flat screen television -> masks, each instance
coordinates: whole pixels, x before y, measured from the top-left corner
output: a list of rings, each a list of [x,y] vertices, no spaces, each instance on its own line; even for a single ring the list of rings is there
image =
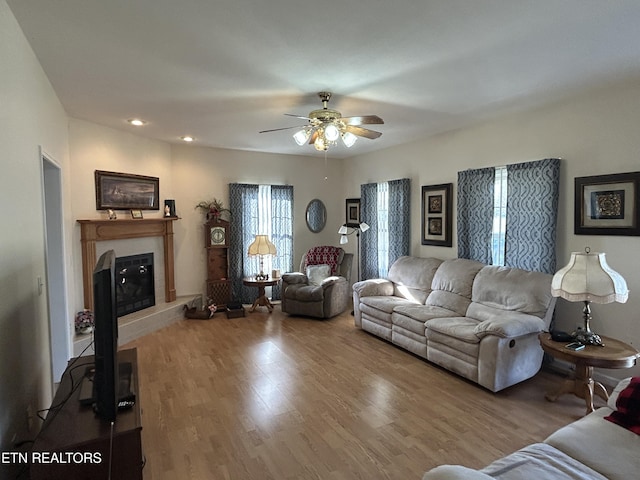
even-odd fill
[[[115,253],[112,249],[102,254],[95,267],[93,273],[94,317],[94,341],[95,359],[93,385],[93,396],[95,413],[101,418],[108,421],[114,421],[117,413],[119,381],[119,372],[117,356],[118,342],[118,325],[116,296]]]

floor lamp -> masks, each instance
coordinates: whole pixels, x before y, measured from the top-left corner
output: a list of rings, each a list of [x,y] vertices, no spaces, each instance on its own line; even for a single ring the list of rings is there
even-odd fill
[[[358,260],[356,265],[357,267],[357,281],[360,281],[360,237],[360,232],[366,232],[370,227],[367,223],[361,222],[360,224],[354,227],[349,226],[344,224],[339,228],[338,233],[341,235],[340,240],[340,244],[343,245],[348,243],[348,236],[354,233],[356,234],[357,242],[357,250]]]

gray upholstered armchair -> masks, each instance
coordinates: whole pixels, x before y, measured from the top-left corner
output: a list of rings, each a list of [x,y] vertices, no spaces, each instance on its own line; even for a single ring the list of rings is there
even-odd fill
[[[308,252],[303,255],[298,272],[285,273],[282,277],[281,302],[282,311],[292,315],[299,315],[320,318],[330,318],[343,312],[350,306],[351,298],[350,278],[353,258],[353,254],[345,253],[342,248],[330,246],[312,247]]]

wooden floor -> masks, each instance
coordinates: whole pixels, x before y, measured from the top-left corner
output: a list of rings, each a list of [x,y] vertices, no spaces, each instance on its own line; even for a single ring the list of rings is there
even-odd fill
[[[147,462],[144,471],[144,480],[185,479],[275,480],[294,479],[420,479],[423,472],[441,463],[459,463],[476,469],[529,443],[540,441],[556,429],[582,416],[585,410],[584,401],[568,395],[553,404],[544,400],[544,392],[557,386],[561,377],[542,371],[535,378],[494,394],[356,328],[349,313],[324,322],[282,314],[278,305],[270,315],[262,308],[246,317],[229,320],[220,313],[211,320],[184,320],[125,345],[138,348],[143,416],[143,447]]]

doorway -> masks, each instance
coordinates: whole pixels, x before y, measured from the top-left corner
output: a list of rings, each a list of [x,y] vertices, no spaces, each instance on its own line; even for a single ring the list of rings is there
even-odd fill
[[[44,217],[46,277],[44,284],[46,290],[48,310],[50,346],[52,373],[52,384],[54,385],[59,381],[71,355],[70,323],[67,318],[67,305],[63,223],[62,180],[61,168],[45,153],[41,149],[43,202]]]

